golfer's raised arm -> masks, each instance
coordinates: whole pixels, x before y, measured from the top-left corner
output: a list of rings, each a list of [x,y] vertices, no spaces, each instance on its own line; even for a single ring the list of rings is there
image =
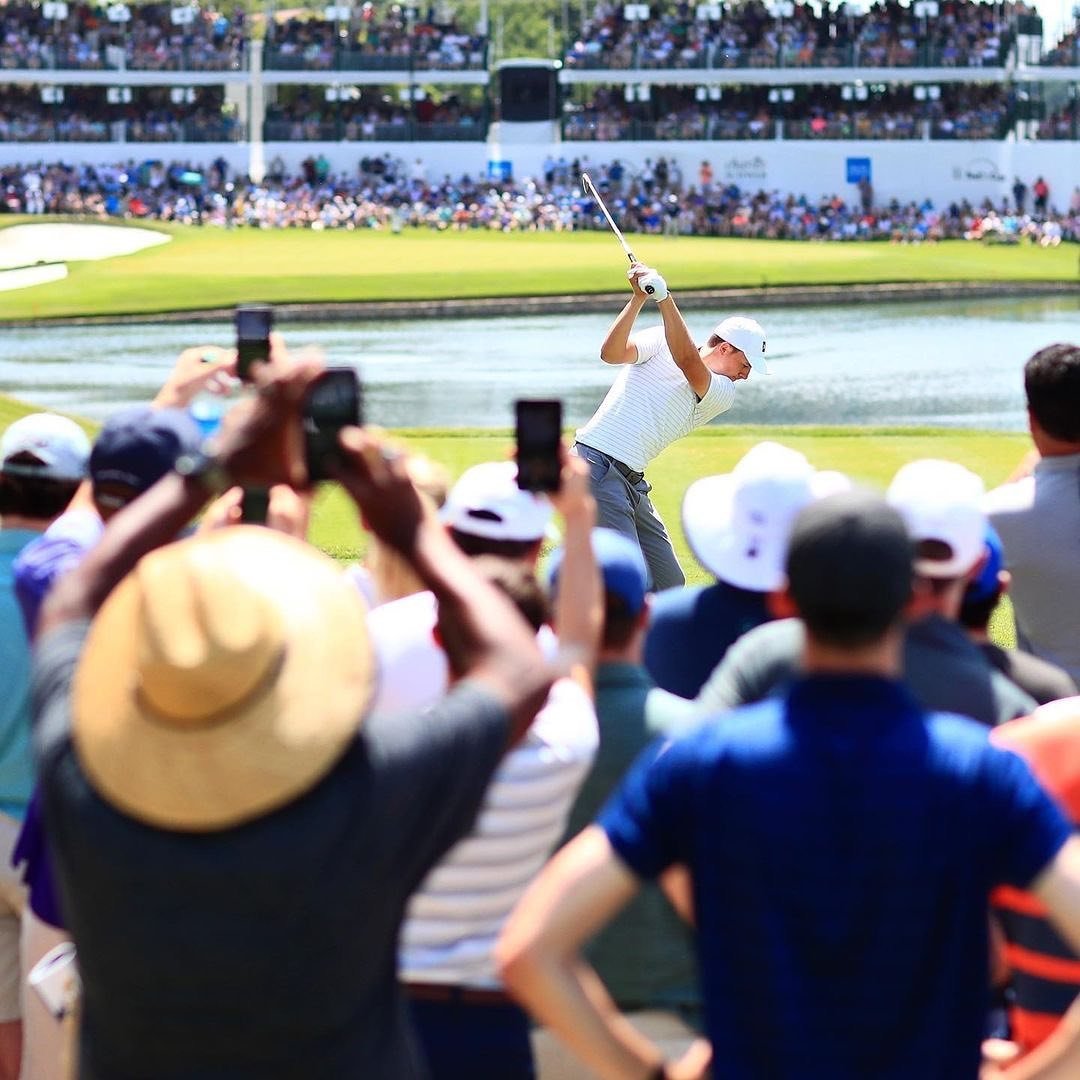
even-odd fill
[[[657,302],[657,307],[662,316],[666,341],[673,360],[686,378],[699,401],[704,397],[708,390],[712,379],[712,373],[702,359],[699,349],[692,339],[684,320],[672,297],[669,293],[665,298]]]
[[[648,273],[648,268],[638,263],[632,266],[628,272],[628,276],[633,292],[632,297],[609,329],[600,349],[600,357],[603,362],[615,365],[634,363],[638,356],[636,347],[628,341],[636,319],[649,297],[640,286],[639,281],[640,277]]]

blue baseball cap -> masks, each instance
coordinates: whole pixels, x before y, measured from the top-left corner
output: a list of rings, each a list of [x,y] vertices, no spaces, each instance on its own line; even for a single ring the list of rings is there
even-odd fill
[[[1004,559],[1003,547],[1000,537],[991,524],[987,523],[985,527],[984,542],[986,557],[979,575],[968,584],[962,602],[974,604],[980,603],[997,594],[999,587],[999,574],[1003,567]]]
[[[646,595],[651,590],[648,571],[639,547],[636,543],[614,530],[602,526],[592,529],[591,537],[592,549],[602,576],[604,591],[620,598],[631,615],[636,615],[643,609]],[[552,556],[549,571],[549,582],[552,593],[558,590],[558,577],[565,551],[561,546]]]
[[[105,422],[92,448],[89,461],[89,473],[94,485],[113,484],[130,488],[137,495],[147,490],[172,469],[179,456],[196,452],[201,444],[201,431],[195,420],[185,411],[177,409],[157,409],[146,406],[136,406],[117,411]]]

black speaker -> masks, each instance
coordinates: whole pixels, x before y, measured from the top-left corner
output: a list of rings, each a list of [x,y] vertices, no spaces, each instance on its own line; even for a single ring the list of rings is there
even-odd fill
[[[556,120],[558,116],[558,88],[556,72],[551,66],[510,66],[499,69],[499,91],[501,106],[501,120],[505,122],[535,122]]]

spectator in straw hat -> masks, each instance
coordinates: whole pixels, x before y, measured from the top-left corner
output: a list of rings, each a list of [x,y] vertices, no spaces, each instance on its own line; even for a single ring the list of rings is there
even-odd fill
[[[468,829],[496,762],[529,724],[551,681],[528,627],[505,598],[478,577],[422,503],[397,456],[356,428],[343,432],[337,474],[373,531],[407,558],[439,600],[441,622],[455,633],[461,680],[444,701],[422,715],[361,724],[373,686],[364,605],[333,563],[299,541],[256,527],[233,527],[165,545],[215,493],[230,485],[305,484],[299,406],[322,365],[291,363],[276,342],[272,360],[256,377],[259,394],[231,411],[212,452],[193,455],[110,522],[99,545],[52,592],[42,612],[36,667],[36,741],[46,817],[62,905],[78,950],[84,993],[79,1069],[82,1076],[402,1077],[423,1076],[395,981],[395,942],[406,898],[436,859]]]

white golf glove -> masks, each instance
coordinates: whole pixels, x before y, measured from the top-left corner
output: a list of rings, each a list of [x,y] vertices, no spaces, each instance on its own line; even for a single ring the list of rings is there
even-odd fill
[[[646,291],[654,302],[660,302],[669,295],[665,279],[655,270],[650,270],[648,274],[643,276],[639,281],[640,287]]]

